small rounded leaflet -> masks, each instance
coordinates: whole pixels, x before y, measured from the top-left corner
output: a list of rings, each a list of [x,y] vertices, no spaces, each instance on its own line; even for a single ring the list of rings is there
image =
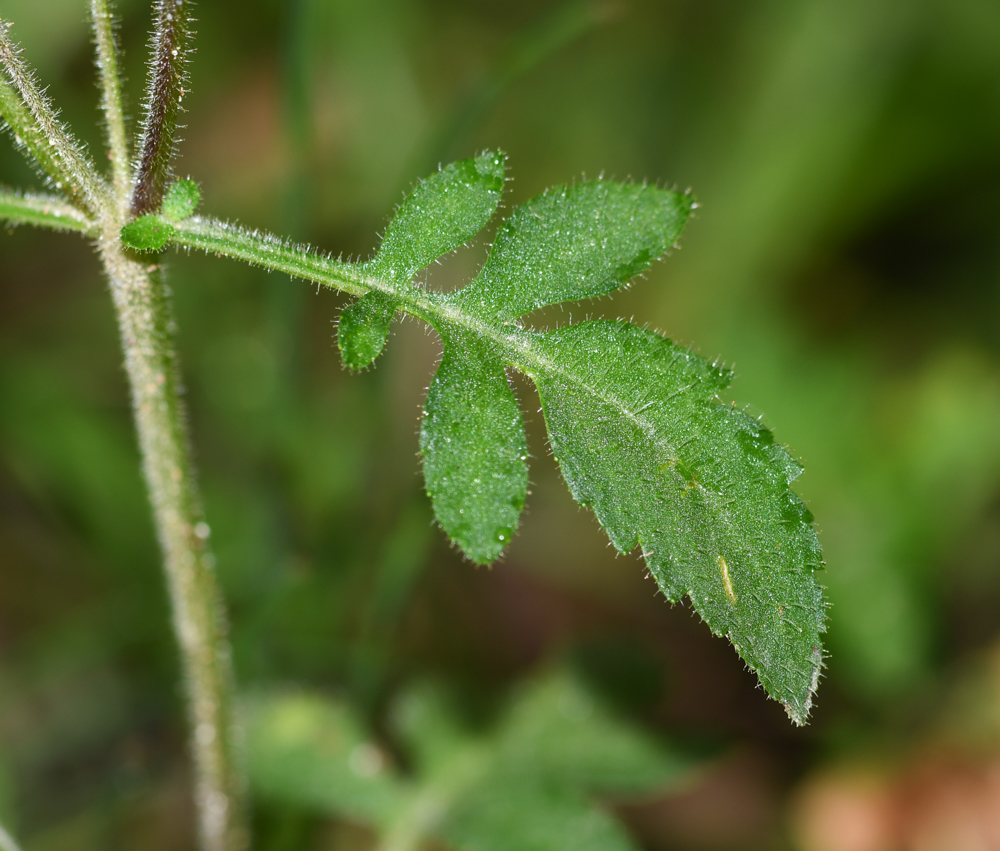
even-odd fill
[[[180,222],[193,215],[201,199],[199,187],[193,180],[186,179],[175,182],[168,190],[165,195],[161,211],[161,216],[169,222]]]
[[[121,230],[120,235],[123,245],[136,251],[149,252],[161,250],[171,239],[174,233],[174,229],[172,225],[161,217],[156,215],[145,215],[126,224]]]

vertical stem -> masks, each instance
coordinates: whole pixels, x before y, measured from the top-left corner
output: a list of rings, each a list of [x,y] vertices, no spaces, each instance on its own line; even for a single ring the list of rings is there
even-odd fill
[[[195,482],[183,410],[178,390],[179,377],[168,296],[160,268],[124,255],[114,227],[109,227],[98,247],[109,277],[120,328],[146,480],[153,507],[158,536],[163,553],[176,633],[180,647],[188,696],[195,771],[196,803],[202,851],[241,851],[249,844],[243,802],[245,785],[236,766],[236,735],[233,714],[233,679],[225,616],[213,571],[214,561],[208,545],[209,529],[204,520]]]
[[[56,113],[7,34],[8,25],[0,19],[0,112],[17,139],[77,205],[100,221],[101,234],[97,247],[108,276],[119,323],[147,486],[163,557],[187,689],[195,770],[196,801],[200,846],[205,851],[244,851],[249,841],[244,809],[245,784],[236,766],[232,666],[224,611],[213,573],[214,560],[208,546],[209,531],[198,498],[179,387],[179,376],[167,290],[159,266],[144,264],[125,253],[118,236],[131,208],[134,215],[158,209],[169,177],[190,32],[187,0],[156,0],[157,22],[140,161],[134,187],[130,175],[118,67],[108,0],[90,0],[115,187],[112,194],[83,150],[58,121]],[[46,205],[6,193],[0,200],[23,220],[49,223],[58,218]],[[0,827],[0,851],[8,851],[13,842]]]
[[[122,103],[120,75],[113,23],[108,0],[91,0],[90,9],[97,51],[97,62],[101,85],[102,97],[101,105],[105,120],[115,193],[117,199],[124,199],[131,188],[130,159]]]

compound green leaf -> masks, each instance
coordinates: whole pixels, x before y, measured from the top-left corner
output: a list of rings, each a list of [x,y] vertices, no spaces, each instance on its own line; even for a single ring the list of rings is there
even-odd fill
[[[495,560],[509,544],[525,502],[528,487],[527,450],[523,420],[501,362],[475,337],[455,331],[443,334],[444,355],[426,398],[420,437],[426,487],[438,519],[445,531],[475,563],[487,564]]]
[[[516,319],[540,306],[608,293],[642,270],[673,245],[693,205],[689,196],[652,187],[599,181],[551,191],[518,208],[504,225],[478,278],[466,288],[440,300],[452,313],[432,321],[442,337],[445,355],[428,395],[421,440],[427,489],[442,527],[472,560],[486,564],[501,554],[517,525],[527,488],[523,425],[502,369],[512,364],[530,376],[539,389],[552,447],[575,499],[592,508],[617,549],[624,554],[639,546],[663,594],[676,603],[686,596],[716,634],[725,635],[797,724],[806,720],[822,665],[821,642],[826,607],[812,572],[822,564],[810,513],[788,487],[802,469],[759,423],[719,402],[716,395],[727,386],[730,374],[658,335],[626,323],[586,322],[548,333],[517,336]]]
[[[596,181],[552,190],[518,208],[505,223],[477,280],[446,300],[469,312],[483,311],[490,324],[510,321],[531,310],[551,303],[603,294],[622,285],[673,245],[692,207],[690,197],[651,186]],[[444,360],[430,392],[422,435],[426,485],[443,528],[474,562],[489,563],[503,551],[517,526],[527,487],[527,471],[523,458],[523,425],[503,373],[503,363],[474,337],[440,323],[436,326],[445,341]],[[519,436],[509,451],[498,451],[495,442],[505,434]]]
[[[673,602],[685,596],[717,635],[726,635],[771,695],[782,702],[793,721],[805,722],[822,664],[820,635],[824,628],[825,606],[813,572],[821,566],[821,553],[810,513],[788,486],[802,469],[756,420],[719,402],[715,396],[728,382],[728,373],[658,335],[624,322],[585,322],[537,336],[538,346],[550,364],[530,373],[540,393],[552,448],[570,489],[579,503],[591,506],[616,548],[623,553],[639,546],[662,592]]]
[[[480,275],[464,289],[445,295],[409,285],[413,272],[468,236],[490,216],[502,186],[502,157],[487,155],[448,167],[416,188],[390,225],[382,250],[373,262],[355,266],[299,252],[272,239],[197,218],[175,223],[169,237],[180,244],[226,253],[358,294],[381,292],[347,318],[373,327],[346,344],[348,364],[370,363],[384,340],[389,304],[432,325],[443,339],[444,357],[428,395],[421,437],[426,485],[442,527],[471,559],[484,564],[499,556],[516,528],[528,487],[523,423],[503,370],[513,368],[534,380],[542,400],[551,445],[575,499],[592,507],[616,548],[624,554],[639,545],[652,575],[669,601],[688,599],[716,634],[727,636],[771,695],[782,702],[793,721],[805,723],[821,670],[825,603],[814,573],[823,562],[811,515],[789,486],[801,468],[757,421],[720,403],[716,395],[728,385],[729,373],[654,333],[620,322],[587,322],[543,334],[525,329],[519,319],[541,306],[607,294],[625,283],[673,246],[695,203],[688,195],[648,186],[599,181],[555,189],[519,207],[502,227]]]
[[[460,247],[480,231],[494,214],[503,191],[505,156],[499,152],[485,152],[475,157],[454,162],[418,183],[399,208],[388,226],[378,253],[370,265],[372,273],[384,279],[400,284],[407,284],[413,275],[440,257]]]
[[[573,675],[557,669],[523,688],[490,726],[470,725],[458,694],[429,682],[412,685],[397,696],[386,717],[396,744],[406,756],[410,771],[401,773],[348,704],[315,694],[270,694],[245,701],[246,755],[251,786],[256,797],[373,826],[384,847],[422,847],[431,838],[456,851],[634,851],[637,847],[619,821],[595,799],[595,794],[612,794],[621,799],[632,799],[687,780],[696,762],[679,759],[671,747],[602,704],[598,696]]]
[[[478,277],[454,298],[465,309],[494,321],[510,321],[546,305],[603,295],[621,287],[673,247],[694,205],[691,196],[647,185],[618,183],[600,180],[553,188],[517,208],[504,224]]]

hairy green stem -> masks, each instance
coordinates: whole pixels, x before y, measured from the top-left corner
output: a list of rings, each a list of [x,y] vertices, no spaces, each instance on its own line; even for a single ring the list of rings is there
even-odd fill
[[[94,239],[108,277],[119,325],[146,480],[161,548],[188,694],[200,843],[202,851],[242,851],[249,841],[244,814],[245,783],[237,767],[233,699],[233,676],[224,611],[213,573],[214,562],[208,546],[209,531],[198,499],[179,385],[168,296],[160,267],[125,252],[118,236],[136,196],[158,208],[169,171],[186,48],[189,0],[161,0],[145,132],[143,157],[133,196],[114,37],[108,0],[90,0],[114,185],[113,193],[80,146],[65,129],[7,33],[8,25],[0,20],[0,112],[16,138],[70,201],[50,196],[23,194],[0,188],[0,220],[81,232]]]
[[[171,241],[183,246],[196,248],[212,254],[238,259],[270,270],[285,272],[290,275],[338,289],[355,296],[363,295],[380,284],[362,275],[357,265],[346,263],[311,252],[309,248],[280,239],[272,235],[244,229],[209,218],[195,217],[178,224],[166,226],[171,228]]]
[[[117,199],[124,199],[131,190],[130,158],[123,111],[120,75],[112,17],[107,0],[90,0],[90,12],[96,46],[96,57],[102,92],[101,108],[105,118],[109,157],[111,161],[114,190]]]
[[[63,173],[57,158],[49,146],[43,134],[36,124],[29,110],[25,105],[16,89],[10,84],[3,74],[0,74],[0,115],[4,119],[17,147],[23,150],[40,170],[45,174],[56,188],[63,190],[73,197],[82,209],[86,209],[74,192],[68,177]],[[0,21],[0,30],[5,24]]]
[[[182,222],[162,225],[169,230],[169,241],[181,246],[199,249],[212,254],[241,260],[274,271],[278,271],[359,297],[373,290],[391,295],[405,313],[437,327],[441,322],[462,326],[480,338],[486,339],[515,366],[529,375],[541,356],[531,351],[529,334],[515,324],[507,323],[502,332],[475,316],[449,303],[437,293],[410,286],[402,286],[369,274],[365,264],[352,264],[311,252],[308,248],[287,242],[268,234],[245,230],[236,226],[203,217],[193,217]]]
[[[236,733],[233,705],[233,676],[224,611],[213,571],[214,561],[209,548],[209,534],[197,493],[182,403],[167,289],[157,260],[142,262],[124,254],[115,229],[109,229],[97,245],[109,277],[121,335],[147,485],[152,503],[158,536],[163,553],[175,629],[180,646],[189,703],[200,840],[202,851],[240,851],[249,843],[244,814],[245,783],[238,769]]]
[[[0,19],[0,62],[7,79],[0,78],[0,113],[10,126],[18,142],[26,148],[60,189],[67,193],[78,206],[96,216],[108,213],[110,198],[108,188],[81,146],[59,121],[56,112],[36,81],[33,74],[21,58],[19,48],[10,39],[7,32],[10,25]]]
[[[99,245],[117,311],[148,490],[151,497],[172,606],[174,627],[183,659],[195,769],[195,789],[200,847],[205,851],[241,851],[250,843],[245,818],[245,780],[238,768],[232,663],[224,608],[214,575],[214,560],[208,544],[209,530],[199,501],[182,403],[168,296],[161,265],[147,264],[123,251],[118,234],[130,207],[133,214],[159,209],[170,176],[189,36],[189,0],[157,0],[155,29],[140,154],[134,181],[131,177],[114,40],[107,0],[91,0],[118,213]]]
[[[97,235],[99,226],[78,209],[63,198],[49,195],[22,193],[0,187],[0,221],[6,221],[12,224],[27,224],[62,231],[73,231],[93,236]]]

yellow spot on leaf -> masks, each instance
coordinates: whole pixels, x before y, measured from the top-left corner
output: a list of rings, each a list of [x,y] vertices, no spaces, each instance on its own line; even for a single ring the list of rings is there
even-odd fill
[[[717,560],[726,593],[732,603],[736,605],[737,599],[731,581],[727,563],[723,556],[720,555]]]

